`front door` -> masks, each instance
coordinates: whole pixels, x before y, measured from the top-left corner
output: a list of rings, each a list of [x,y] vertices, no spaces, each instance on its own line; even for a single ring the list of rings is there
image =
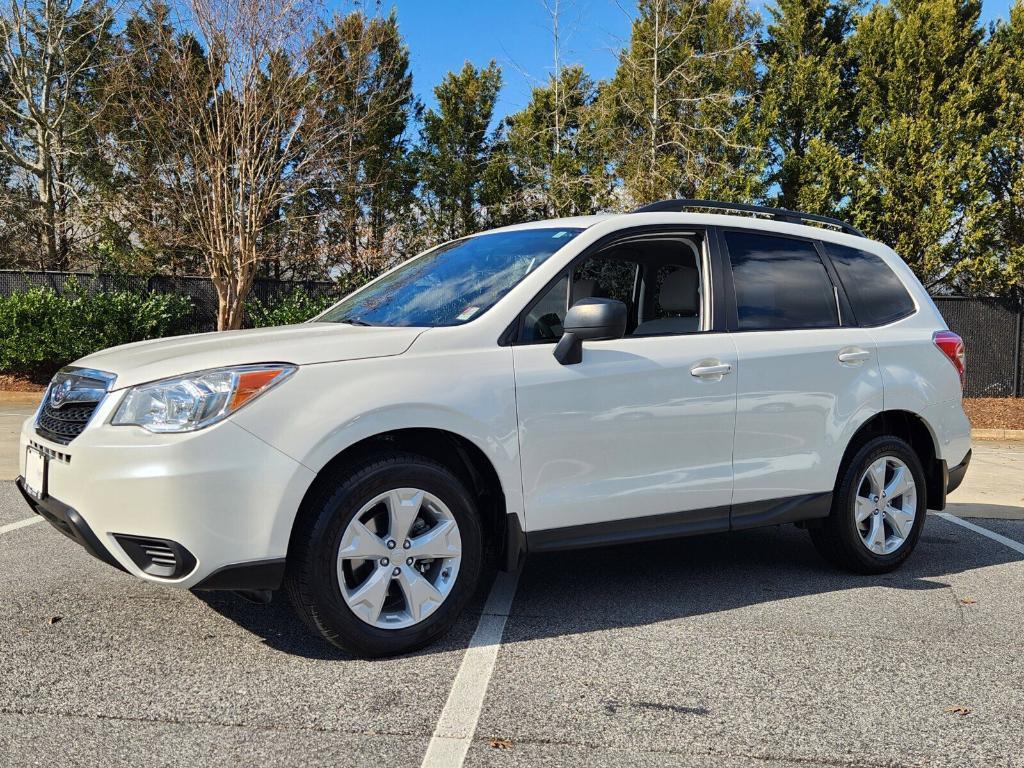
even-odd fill
[[[514,347],[517,408],[527,526],[532,548],[593,543],[675,533],[727,530],[733,482],[732,456],[737,384],[735,347],[728,333],[709,332],[707,264],[700,241],[647,241],[605,251],[583,263],[540,298],[525,319],[522,342]],[[630,319],[626,338],[584,343],[581,363],[563,366],[553,357],[553,337],[558,335],[568,298],[579,299],[581,293],[626,301]]]

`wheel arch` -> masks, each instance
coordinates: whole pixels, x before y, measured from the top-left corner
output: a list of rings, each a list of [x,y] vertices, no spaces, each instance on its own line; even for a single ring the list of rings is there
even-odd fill
[[[903,439],[912,447],[919,458],[924,469],[926,481],[926,504],[929,509],[942,510],[945,506],[947,469],[944,461],[939,458],[938,442],[935,432],[925,419],[917,414],[903,410],[887,410],[877,413],[860,426],[849,441],[840,464],[840,472],[860,446],[875,437],[891,435]]]
[[[497,554],[501,562],[520,559],[521,555],[518,549],[521,532],[518,516],[508,510],[505,490],[497,470],[485,451],[469,438],[451,431],[434,427],[407,427],[385,431],[363,438],[344,448],[323,465],[304,494],[290,532],[288,551],[292,552],[293,538],[305,516],[311,513],[308,502],[324,484],[334,478],[342,467],[355,465],[372,456],[392,452],[412,453],[438,462],[458,477],[474,497],[481,520],[485,544]]]

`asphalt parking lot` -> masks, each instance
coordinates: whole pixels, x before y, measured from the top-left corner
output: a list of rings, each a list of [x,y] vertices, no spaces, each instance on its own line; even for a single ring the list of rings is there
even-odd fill
[[[473,722],[464,765],[748,766],[1024,766],[1024,521],[978,518],[969,522],[1005,538],[1001,542],[932,514],[918,550],[902,571],[876,579],[836,573],[818,559],[804,533],[791,526],[736,534],[532,557],[518,580],[500,644],[467,649],[477,626],[506,619],[482,614],[487,586],[447,641],[410,657],[371,662],[352,660],[306,635],[282,600],[260,607],[230,595],[200,597],[139,582],[94,560],[44,523],[10,527],[31,517],[12,482],[0,482],[0,765],[404,765],[419,766],[432,748],[434,765],[445,765],[443,732],[452,719]],[[1003,462],[1024,459],[1024,444],[1002,446]]]

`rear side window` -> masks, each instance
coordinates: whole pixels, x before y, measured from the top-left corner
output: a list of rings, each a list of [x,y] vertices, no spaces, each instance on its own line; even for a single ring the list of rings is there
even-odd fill
[[[809,242],[751,232],[730,231],[724,234],[732,268],[735,289],[739,330],[769,330],[837,327],[839,323],[834,286],[814,246]]]
[[[889,323],[912,314],[915,309],[915,304],[901,281],[885,262],[877,255],[858,249],[826,242],[825,248],[837,272],[853,308],[858,324],[864,326],[877,326]]]

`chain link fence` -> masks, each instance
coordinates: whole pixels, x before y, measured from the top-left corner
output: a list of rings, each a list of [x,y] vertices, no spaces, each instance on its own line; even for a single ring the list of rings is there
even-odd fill
[[[138,293],[176,294],[190,297],[193,311],[183,320],[181,333],[196,333],[216,330],[218,301],[216,290],[208,276],[148,276],[96,275],[91,273],[0,270],[0,297],[24,291],[33,286],[43,286],[51,288],[58,293],[63,293],[70,283],[76,283],[87,292],[122,290]],[[271,279],[256,279],[249,297],[268,304],[298,288],[302,289],[313,298],[335,295],[336,285],[329,281],[279,281]]]
[[[999,299],[952,297],[935,297],[935,302],[950,328],[965,340],[968,356],[967,395],[973,397],[1024,397],[1024,313],[1019,305]],[[185,320],[183,332],[203,332],[216,330],[217,294],[209,278],[197,276],[178,277],[160,276],[149,277],[98,275],[86,273],[32,272],[0,270],[0,297],[23,291],[34,285],[50,287],[58,292],[64,291],[72,279],[88,291],[128,290],[140,292],[173,293],[190,297],[193,305],[191,316]],[[254,281],[251,297],[267,304],[297,288],[303,288],[311,297],[332,296],[336,289],[334,283],[327,281],[279,281],[264,279]]]

